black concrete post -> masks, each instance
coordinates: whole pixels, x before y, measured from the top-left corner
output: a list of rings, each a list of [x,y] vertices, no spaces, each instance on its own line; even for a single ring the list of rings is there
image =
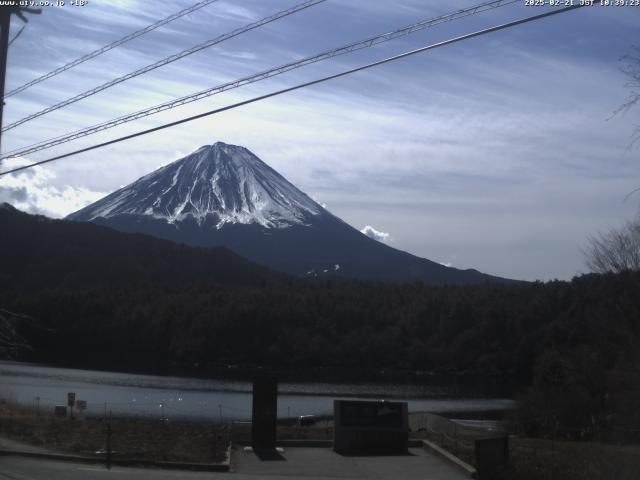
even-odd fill
[[[255,376],[253,383],[252,424],[252,446],[254,450],[275,450],[276,445],[277,427],[277,379],[270,375],[264,375]]]

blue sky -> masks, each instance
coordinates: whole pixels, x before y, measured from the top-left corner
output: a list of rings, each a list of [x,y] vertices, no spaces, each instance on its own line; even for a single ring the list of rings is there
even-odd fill
[[[619,225],[637,212],[638,196],[624,200],[626,194],[640,185],[639,150],[628,149],[639,111],[610,117],[628,94],[620,60],[639,41],[640,7],[610,7],[585,8],[442,48],[361,73],[61,161],[33,171],[0,180],[0,197],[28,210],[60,217],[204,145],[219,141],[246,146],[316,200],[359,230],[368,225],[385,234],[388,245],[446,264],[520,279],[567,279],[585,271],[583,251],[587,236]],[[383,1],[331,0],[198,53],[4,133],[2,151],[11,150],[341,45],[477,3],[472,1],[389,0]],[[4,125],[172,54],[296,4],[295,0],[221,0],[10,98],[5,105]],[[90,1],[85,7],[45,7],[41,16],[34,16],[9,51],[7,90],[194,3],[190,0],[166,2],[124,0]],[[544,7],[525,7],[523,2],[416,33],[373,48],[329,60],[132,123],[7,164],[37,160],[323,76],[454,36],[544,11]],[[12,33],[22,25],[14,18]]]

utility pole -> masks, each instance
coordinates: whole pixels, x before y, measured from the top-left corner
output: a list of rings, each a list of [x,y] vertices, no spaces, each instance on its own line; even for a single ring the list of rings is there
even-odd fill
[[[1,151],[1,130],[3,123],[3,115],[4,101],[5,83],[7,58],[9,43],[9,34],[12,14],[16,14],[23,22],[27,23],[28,21],[24,14],[25,13],[40,14],[42,10],[25,7],[21,7],[17,1],[14,1],[12,5],[7,5],[0,7],[0,153]]]
[[[15,7],[5,7],[0,10],[0,30],[1,28],[0,37],[0,131],[2,127],[4,101],[5,83],[6,68],[8,48],[11,16]],[[1,151],[1,130],[0,132],[0,153]]]

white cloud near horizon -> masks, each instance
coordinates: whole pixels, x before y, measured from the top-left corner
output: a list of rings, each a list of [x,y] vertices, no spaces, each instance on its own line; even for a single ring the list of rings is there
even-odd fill
[[[103,197],[104,193],[91,191],[85,188],[79,188],[69,185],[58,187],[51,185],[51,181],[57,174],[43,166],[36,166],[31,168],[0,177],[0,203],[9,203],[17,209],[34,214],[41,214],[53,218],[61,218]],[[2,162],[2,168],[9,169],[32,164],[32,162],[23,158],[13,158]]]
[[[368,224],[359,231],[365,235],[377,241],[384,243],[388,242],[390,239],[390,235],[389,233],[376,230],[376,229]]]

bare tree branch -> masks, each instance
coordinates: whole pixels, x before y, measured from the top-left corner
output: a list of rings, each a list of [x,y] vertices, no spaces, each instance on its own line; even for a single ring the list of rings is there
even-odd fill
[[[613,112],[612,117],[620,114],[624,114],[640,103],[640,46],[632,46],[632,53],[625,55],[621,58],[623,65],[620,70],[627,76],[628,80],[624,86],[630,90],[629,95],[621,105]],[[636,125],[632,135],[632,139],[629,148],[632,148],[640,142],[640,125]]]
[[[612,272],[617,273],[627,271],[640,271],[640,215],[635,220],[627,222],[624,226],[619,229],[615,229],[603,234],[589,237],[589,248],[586,254],[586,264],[591,271],[597,273],[607,273]]]
[[[32,350],[31,347],[23,336],[18,333],[18,326],[21,322],[30,321],[34,319],[26,315],[14,313],[0,307],[0,355],[12,359],[22,352]]]

